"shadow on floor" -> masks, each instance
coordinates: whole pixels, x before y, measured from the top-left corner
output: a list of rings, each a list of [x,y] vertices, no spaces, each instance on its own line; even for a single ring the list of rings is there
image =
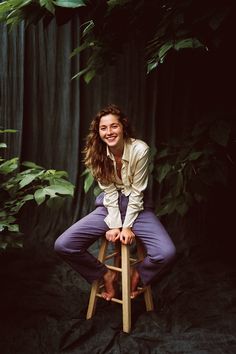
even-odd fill
[[[0,273],[1,277],[0,308],[1,315],[0,334],[1,338],[0,342],[1,354],[78,354],[82,353],[103,354],[138,354],[164,354],[168,353],[175,354],[179,353],[184,354],[235,353],[236,349],[235,327],[236,323],[236,291],[235,284],[236,272],[230,264],[221,263],[215,253],[210,259],[206,252],[197,247],[186,253],[178,254],[177,260],[171,272],[157,284],[153,286],[155,311],[146,313],[142,296],[132,302],[132,331],[129,335],[122,332],[121,305],[99,300],[95,316],[87,322],[85,318],[90,287],[85,281],[66,265],[62,263],[51,250],[46,249],[42,246],[36,250],[26,250],[2,254],[0,258]]]

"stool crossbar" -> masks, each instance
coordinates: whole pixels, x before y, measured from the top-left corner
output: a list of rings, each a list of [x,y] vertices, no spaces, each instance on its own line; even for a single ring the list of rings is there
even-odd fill
[[[121,299],[113,297],[110,301],[118,303],[122,305],[123,321],[123,332],[129,333],[131,329],[131,302],[132,298],[130,288],[130,281],[131,267],[144,258],[145,253],[142,245],[140,241],[136,238],[137,254],[137,258],[130,258],[130,246],[122,244],[119,241],[115,243],[115,251],[107,255],[108,242],[105,237],[102,240],[98,255],[98,260],[103,263],[106,264],[107,268],[117,272],[121,275],[121,286],[122,292]],[[86,318],[89,319],[94,315],[96,308],[97,299],[102,297],[101,292],[103,286],[98,279],[92,283],[89,302],[87,312]],[[143,293],[146,307],[146,311],[152,311],[154,307],[152,295],[151,287],[150,285],[142,288],[138,288],[139,294]],[[107,264],[106,262],[111,259],[115,260],[114,261],[114,265]]]

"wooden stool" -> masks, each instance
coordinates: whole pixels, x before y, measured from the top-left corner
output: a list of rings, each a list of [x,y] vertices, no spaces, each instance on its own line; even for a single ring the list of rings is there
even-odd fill
[[[129,333],[131,329],[131,306],[130,283],[130,268],[135,264],[143,259],[145,254],[143,247],[140,241],[136,238],[137,252],[137,259],[130,258],[130,246],[123,244],[119,241],[115,243],[115,249],[113,253],[106,255],[107,249],[109,243],[104,236],[99,251],[98,260],[106,264],[107,268],[120,273],[121,275],[122,299],[112,298],[111,301],[118,303],[122,305],[123,319],[123,332]],[[103,285],[100,285],[99,280],[95,280],[92,285],[86,318],[89,319],[94,315],[96,308],[96,304],[98,297],[102,297],[101,292]],[[151,311],[154,309],[152,296],[151,287],[150,285],[142,288],[138,288],[139,292],[144,294],[145,303],[147,311]],[[114,260],[114,265],[108,265],[106,261],[113,258]]]

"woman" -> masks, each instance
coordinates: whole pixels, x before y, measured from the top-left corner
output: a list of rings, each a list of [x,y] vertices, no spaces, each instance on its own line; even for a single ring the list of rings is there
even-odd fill
[[[104,299],[111,300],[115,293],[114,285],[116,273],[108,268],[87,251],[88,247],[100,237],[105,236],[111,242],[119,241],[125,244],[131,244],[136,236],[141,240],[147,251],[147,257],[137,265],[133,272],[131,282],[131,291],[133,298],[138,294],[137,286],[140,281],[145,285],[149,284],[163,272],[174,258],[175,248],[168,234],[152,210],[146,205],[144,195],[148,183],[149,157],[149,146],[141,140],[131,138],[129,127],[126,117],[116,105],[109,105],[98,113],[91,123],[90,131],[87,137],[84,153],[84,161],[103,191],[96,199],[95,210],[74,224],[57,239],[55,245],[55,251],[90,283],[97,279],[103,278],[105,289],[102,295]]]

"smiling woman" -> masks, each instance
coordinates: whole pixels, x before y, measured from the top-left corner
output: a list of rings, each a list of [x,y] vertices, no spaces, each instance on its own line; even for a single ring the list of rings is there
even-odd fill
[[[86,167],[90,170],[103,192],[97,197],[94,211],[74,224],[59,237],[55,244],[55,250],[58,254],[90,283],[100,278],[104,279],[105,290],[102,295],[105,300],[111,300],[115,295],[115,284],[116,274],[99,261],[87,251],[88,247],[100,237],[105,236],[109,242],[120,242],[124,244],[131,244],[135,237],[139,238],[146,249],[147,256],[136,267],[133,272],[131,282],[131,293],[134,298],[138,293],[137,287],[139,282],[148,285],[161,275],[173,260],[175,255],[175,247],[166,231],[150,207],[146,207],[147,203],[144,197],[144,192],[148,185],[149,165],[149,147],[145,142],[131,137],[130,129],[126,115],[116,106],[112,104],[107,106],[96,115],[91,124],[84,151],[84,160]]]
[[[99,128],[99,133],[100,137],[109,147],[109,148],[114,155],[114,156],[118,156],[122,155],[124,143],[123,136],[123,127],[119,120],[117,116],[112,114],[108,114],[108,115],[102,117],[100,121]]]

